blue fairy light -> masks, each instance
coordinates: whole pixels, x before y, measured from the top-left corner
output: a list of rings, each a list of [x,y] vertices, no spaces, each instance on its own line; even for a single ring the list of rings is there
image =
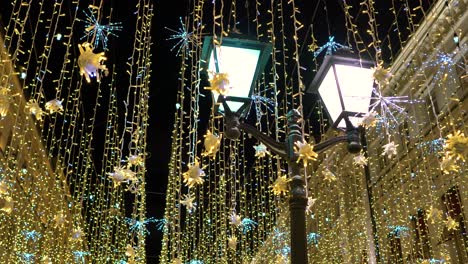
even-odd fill
[[[89,252],[81,251],[73,251],[73,254],[76,262],[85,263],[85,256],[89,255],[90,254]]]
[[[31,253],[28,253],[24,252],[18,254],[20,259],[24,262],[27,263],[34,263],[35,254]]]
[[[464,69],[462,63],[458,64],[455,59],[454,59],[457,53],[455,52],[451,53],[441,52],[443,51],[438,51],[431,60],[426,61],[422,63],[422,68],[427,69],[436,69],[434,77],[435,80],[444,80],[448,75],[457,76],[456,68]],[[468,45],[464,45],[463,49],[467,49]]]
[[[326,55],[332,55],[333,52],[337,52],[335,51],[342,49],[348,50],[352,49],[348,46],[340,44],[334,41],[334,36],[329,36],[329,41],[324,45],[319,48],[315,51],[314,52],[314,58],[317,58],[325,49],[326,51]]]
[[[156,229],[163,232],[163,233],[167,232],[168,228],[167,229],[168,223],[168,221],[164,218],[160,219],[155,219]]]
[[[139,233],[144,236],[149,234],[150,233],[147,228],[146,225],[153,223],[157,221],[157,219],[151,217],[142,221],[130,218],[126,218],[125,222],[126,221],[129,226],[130,224],[129,231],[135,233]]]
[[[42,235],[38,232],[34,230],[30,231],[26,231],[26,230],[21,232],[25,237],[27,241],[32,240],[34,242],[36,242]]]
[[[319,238],[320,240],[321,235],[317,233],[313,232],[312,232],[307,235],[307,243],[309,244],[313,243],[316,247],[318,243]]]
[[[408,231],[409,231],[409,228],[405,226],[388,226],[389,229],[391,229],[391,234],[397,237],[406,236]]]
[[[187,263],[190,264],[203,264],[203,261],[197,260],[191,260]]]
[[[445,139],[441,138],[437,138],[437,139],[432,140],[419,143],[416,147],[421,150],[425,151],[425,152],[434,154],[435,153],[440,153],[443,149],[443,147],[445,143]]]
[[[91,5],[88,9],[89,12],[83,11],[86,17],[85,21],[85,35],[80,38],[81,39],[89,38],[94,39],[93,45],[95,49],[101,43],[103,49],[106,49],[109,35],[117,37],[117,36],[114,32],[122,30],[121,22],[110,23],[106,25],[100,24],[95,15],[95,11],[99,8],[92,6]]]
[[[179,54],[181,50],[188,52],[190,44],[197,46],[201,45],[200,44],[198,38],[193,32],[189,32],[186,25],[183,21],[181,17],[179,18],[181,26],[176,30],[166,27],[165,28],[165,29],[170,31],[174,34],[172,34],[165,40],[177,40],[177,41],[170,50],[172,51],[177,48],[178,48],[176,55],[180,55]]]
[[[258,225],[258,223],[254,221],[249,218],[243,218],[241,222],[242,230],[243,233],[245,234],[250,231],[256,226]]]

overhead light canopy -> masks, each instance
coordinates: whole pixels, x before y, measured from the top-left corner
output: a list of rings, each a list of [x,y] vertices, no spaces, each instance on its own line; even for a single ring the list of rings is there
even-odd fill
[[[326,55],[320,68],[306,92],[309,93],[318,93],[325,106],[327,112],[333,124],[333,128],[347,128],[345,120],[348,118],[352,125],[356,127],[360,124],[363,114],[368,113],[374,84],[373,71],[371,68],[375,65],[370,61],[368,61],[352,58],[335,55]]]
[[[204,39],[202,54],[201,58],[210,79],[212,79],[215,73],[224,73],[228,75],[230,90],[227,96],[232,98],[227,103],[232,112],[236,112],[241,110],[247,100],[250,102],[250,98],[256,81],[260,73],[262,73],[269,59],[272,48],[271,44],[245,38],[244,36],[234,37],[223,37],[222,42],[220,46],[213,44],[213,38],[210,36]],[[215,101],[218,101],[219,93],[213,92]],[[217,110],[223,112],[223,107],[221,104]]]

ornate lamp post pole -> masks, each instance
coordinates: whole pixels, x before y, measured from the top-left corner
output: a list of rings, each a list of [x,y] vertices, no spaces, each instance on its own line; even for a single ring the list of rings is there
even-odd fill
[[[287,136],[285,142],[278,142],[259,131],[254,127],[241,121],[239,113],[233,113],[226,102],[233,97],[224,97],[220,99],[224,109],[225,128],[224,135],[230,139],[238,139],[241,134],[241,130],[250,134],[262,143],[274,153],[287,161],[290,178],[289,208],[290,212],[290,221],[291,263],[296,264],[307,264],[308,260],[307,251],[306,226],[306,216],[307,196],[305,180],[303,168],[297,161],[298,155],[294,148],[295,142],[303,142],[304,137],[302,133],[301,124],[302,117],[298,110],[291,110],[287,115]],[[360,138],[357,129],[350,129],[345,136],[339,136],[321,143],[315,145],[313,150],[319,153],[338,143],[344,142],[348,142],[348,151],[355,153],[361,151]]]

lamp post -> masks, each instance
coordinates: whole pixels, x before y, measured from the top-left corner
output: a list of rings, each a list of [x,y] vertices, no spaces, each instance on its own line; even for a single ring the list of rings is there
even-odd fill
[[[374,83],[372,66],[373,62],[348,57],[333,55],[326,55],[320,68],[306,92],[318,94],[324,103],[327,114],[331,120],[332,124],[332,128],[337,129],[346,130],[348,134],[360,138],[361,145],[364,149],[364,154],[367,159],[367,141],[365,135],[365,129],[359,125],[363,119],[363,115],[369,111],[370,102]],[[364,167],[366,192],[362,193],[366,205],[367,221],[366,226],[369,244],[369,263],[373,264],[377,262],[379,254],[378,241],[376,235],[376,227],[373,209],[371,205],[372,197],[372,191],[370,187],[370,171],[367,163]]]
[[[289,111],[287,115],[287,135],[284,142],[278,142],[247,123],[243,122],[243,118],[251,101],[250,97],[257,75],[262,72],[271,52],[271,45],[252,40],[223,38],[222,46],[216,46],[212,44],[212,39],[208,36],[205,40],[201,59],[205,62],[208,73],[227,73],[234,82],[238,79],[243,83],[233,83],[232,92],[229,96],[213,93],[218,106],[217,110],[223,114],[225,128],[224,133],[225,137],[234,140],[239,138],[242,131],[249,133],[274,153],[287,161],[290,180],[289,204],[290,218],[291,264],[307,264],[306,214],[307,198],[305,179],[302,166],[297,163],[298,155],[294,148],[295,142],[304,142],[304,136],[302,130],[302,117],[300,112],[296,110]],[[346,135],[336,137],[314,145],[314,151],[319,153],[341,142],[347,142],[349,152],[358,153],[362,149],[360,133],[353,123],[354,119],[351,113],[339,115],[344,123],[336,123],[346,127]],[[335,73],[342,72],[342,69],[333,67]],[[330,94],[342,97],[343,93],[338,92]],[[341,98],[341,106],[347,106]],[[357,98],[364,93],[356,93]],[[326,76],[325,81],[331,78]],[[335,78],[337,84],[339,79]]]

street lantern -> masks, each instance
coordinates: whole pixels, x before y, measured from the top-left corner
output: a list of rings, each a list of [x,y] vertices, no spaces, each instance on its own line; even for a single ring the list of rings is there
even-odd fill
[[[374,82],[373,75],[373,70],[370,68],[375,65],[370,61],[362,60],[335,55],[327,55],[312,82],[306,92],[311,93],[319,94],[325,106],[327,114],[330,118],[334,128],[349,130],[351,125],[357,128],[362,120],[362,116],[369,111],[369,109]]]
[[[214,73],[225,73],[228,75],[230,90],[228,95],[229,99],[227,103],[232,112],[242,112],[246,107],[246,102],[250,102],[250,98],[252,94],[253,88],[258,77],[263,71],[269,59],[272,49],[272,45],[268,43],[264,43],[253,39],[249,39],[242,35],[235,35],[235,37],[223,37],[220,45],[213,45],[213,36],[205,37],[202,52],[202,56],[203,68],[207,70],[208,76],[212,80]],[[212,92],[217,103],[219,100],[220,93]],[[223,113],[224,107],[220,104],[218,110]]]

